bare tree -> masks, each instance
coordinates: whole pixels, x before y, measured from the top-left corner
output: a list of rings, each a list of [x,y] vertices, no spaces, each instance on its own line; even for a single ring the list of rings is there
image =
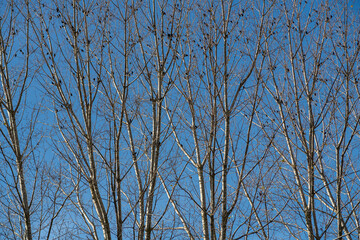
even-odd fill
[[[0,174],[1,180],[0,215],[1,237],[5,239],[25,239],[42,238],[51,239],[54,225],[64,202],[57,187],[52,185],[52,179],[50,161],[46,156],[46,147],[44,141],[44,134],[39,125],[41,109],[41,100],[35,96],[41,93],[36,89],[33,79],[39,68],[35,59],[35,49],[30,37],[32,33],[30,22],[31,14],[28,0],[20,3],[13,1],[5,1],[2,5],[0,20],[0,75],[1,79],[0,98],[1,123],[0,130],[1,137],[0,144],[0,157],[1,167]]]
[[[266,224],[259,215],[258,209],[254,200],[250,195],[250,185],[254,190],[258,184],[246,184],[251,175],[256,173],[260,163],[265,159],[267,148],[255,153],[260,142],[256,142],[254,135],[258,134],[253,121],[261,98],[261,87],[258,80],[252,76],[258,61],[262,44],[266,38],[265,26],[269,18],[268,14],[272,11],[273,5],[261,1],[247,4],[238,4],[231,1],[221,1],[196,4],[193,8],[195,18],[192,25],[188,19],[186,32],[184,33],[178,66],[178,70],[181,74],[175,84],[178,94],[167,99],[166,103],[167,114],[171,123],[174,139],[187,160],[182,179],[177,181],[176,191],[186,196],[182,200],[176,202],[177,208],[185,209],[185,204],[190,206],[201,218],[201,226],[195,225],[189,237],[209,239],[223,239],[247,236],[260,232],[264,233],[261,237],[268,238],[264,230]],[[254,213],[259,227],[255,229],[250,223]],[[186,220],[192,225],[195,215]],[[173,174],[178,177],[180,170],[175,169]],[[249,209],[249,216],[243,213]],[[266,176],[255,175],[260,179]],[[180,212],[179,217],[183,218]]]
[[[73,185],[73,189],[62,189],[63,193],[70,199],[79,213],[76,218],[83,218],[88,229],[80,228],[91,235],[95,239],[99,238],[97,225],[100,224],[104,239],[111,239],[111,232],[108,214],[110,204],[106,190],[110,187],[106,179],[106,162],[102,157],[103,151],[98,142],[100,135],[99,129],[103,123],[98,121],[95,112],[98,102],[99,88],[104,75],[101,62],[105,61],[105,55],[102,51],[107,41],[106,29],[102,21],[107,21],[108,15],[105,4],[98,6],[95,2],[83,3],[77,1],[63,2],[52,2],[47,5],[40,3],[36,7],[36,13],[38,20],[34,22],[39,46],[44,62],[43,72],[45,76],[44,83],[45,88],[50,95],[53,105],[53,111],[60,139],[54,138],[55,146],[60,157],[68,162],[69,166],[67,173],[69,184]],[[97,216],[94,222],[94,210]],[[86,199],[92,199],[91,204]]]
[[[23,103],[30,80],[29,71],[29,60],[31,52],[29,44],[29,24],[27,23],[20,33],[17,25],[20,22],[21,14],[15,7],[13,2],[9,2],[5,7],[7,8],[2,15],[0,39],[1,49],[1,82],[2,86],[1,91],[1,109],[2,121],[1,134],[4,140],[1,144],[2,162],[6,169],[11,171],[12,175],[7,176],[8,173],[2,172],[2,178],[5,180],[6,188],[10,193],[4,193],[2,199],[6,198],[6,194],[10,198],[7,203],[2,202],[2,208],[7,217],[10,224],[2,223],[3,227],[8,228],[16,236],[28,239],[32,239],[32,233],[30,214],[30,200],[28,190],[29,186],[26,180],[24,169],[25,161],[29,152],[26,150],[31,149],[30,140],[32,135],[33,129],[29,130],[28,140],[23,143],[20,139],[18,131],[20,127],[18,121],[19,111],[24,111]],[[22,64],[14,75],[12,67],[18,54],[23,54]],[[15,35],[25,37],[25,41],[19,46],[15,45]],[[12,221],[12,209],[15,216],[22,216],[17,224]],[[32,125],[33,123],[34,119],[30,119]],[[25,17],[25,22],[28,15],[28,13]],[[19,49],[13,49],[18,47],[22,47]]]
[[[134,4],[131,9],[134,13],[133,21],[129,28],[133,27],[134,31],[131,36],[129,34],[127,43],[131,48],[132,60],[126,60],[126,71],[128,78],[124,78],[124,82],[115,83],[118,89],[125,85],[128,98],[127,103],[123,102],[124,120],[127,130],[127,140],[133,163],[135,175],[131,175],[136,179],[138,191],[137,196],[132,204],[132,212],[136,225],[137,239],[144,239],[159,238],[165,233],[162,228],[166,228],[171,235],[176,229],[173,218],[168,212],[171,198],[159,205],[159,199],[163,191],[158,183],[159,169],[169,165],[169,161],[163,161],[172,156],[167,140],[169,136],[169,125],[163,117],[163,103],[172,90],[177,71],[175,67],[181,35],[188,12],[184,10],[188,6],[184,3],[160,1],[153,1],[148,4]],[[118,97],[121,99],[121,93]]]
[[[150,239],[155,229],[161,222],[168,209],[167,204],[159,209],[161,213],[154,219],[158,196],[155,195],[159,188],[157,181],[160,157],[160,149],[168,135],[168,127],[163,128],[162,103],[172,84],[166,80],[171,75],[179,39],[174,37],[174,42],[168,42],[169,36],[164,31],[170,31],[174,35],[180,35],[182,14],[176,6],[154,1],[150,7],[144,3],[118,2],[93,2],[89,3],[75,1],[64,3],[57,2],[47,5],[38,4],[37,9],[38,22],[34,23],[45,66],[42,71],[46,77],[44,86],[51,99],[59,138],[54,138],[54,145],[60,158],[66,160],[69,165],[67,176],[73,188],[63,189],[64,194],[71,200],[83,221],[81,229],[95,239],[101,238],[97,228],[100,223],[105,240],[116,236],[120,240],[124,236],[134,235],[139,239]],[[137,192],[133,192],[134,178],[137,182]],[[146,23],[138,17],[150,20]],[[125,229],[133,228],[133,232]],[[118,226],[113,229],[112,224]]]
[[[279,163],[283,201],[287,201],[288,207],[294,210],[290,217],[281,216],[281,220],[285,227],[293,237],[307,235],[308,239],[319,239],[332,237],[338,239],[345,237],[349,239],[356,235],[354,231],[358,228],[356,217],[353,212],[345,207],[350,205],[356,209],[359,203],[358,192],[349,190],[349,183],[356,184],[355,166],[351,157],[354,138],[358,130],[359,119],[357,105],[358,100],[356,79],[357,71],[354,66],[358,59],[359,47],[357,43],[359,36],[350,32],[359,32],[354,29],[350,30],[350,18],[347,7],[340,3],[342,11],[338,11],[327,2],[313,2],[301,1],[297,3],[289,3],[279,4],[283,12],[279,17],[277,35],[265,42],[264,53],[267,57],[267,72],[257,75],[262,79],[271,79],[263,83],[269,94],[269,100],[265,101],[263,111],[258,117],[267,138],[272,138],[271,131],[277,134],[272,144],[280,159]],[[303,219],[304,227],[299,219]],[[333,228],[336,221],[337,227]]]

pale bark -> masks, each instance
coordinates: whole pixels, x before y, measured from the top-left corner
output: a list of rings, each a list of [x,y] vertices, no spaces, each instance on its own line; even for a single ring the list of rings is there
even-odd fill
[[[25,229],[24,236],[20,237],[29,240],[33,239],[30,207],[31,195],[29,200],[29,195],[27,189],[27,179],[25,175],[25,164],[26,158],[29,153],[26,152],[29,143],[25,143],[25,145],[21,146],[18,129],[19,123],[19,119],[18,115],[20,106],[22,106],[26,96],[26,90],[30,81],[29,78],[30,44],[29,34],[30,28],[30,23],[26,19],[30,17],[29,8],[29,3],[25,1],[25,11],[24,16],[26,22],[24,30],[25,46],[25,51],[21,53],[25,54],[25,59],[18,76],[14,76],[9,66],[11,60],[9,54],[12,50],[13,39],[8,37],[16,34],[15,29],[17,22],[17,18],[15,14],[13,14],[15,7],[15,3],[11,1],[7,7],[9,12],[5,12],[4,19],[9,25],[8,33],[0,26],[0,69],[1,87],[0,91],[1,95],[0,100],[0,106],[3,123],[5,126],[7,132],[1,131],[2,136],[10,146],[16,163],[16,169],[15,186],[13,186],[17,191],[21,210],[20,217],[20,223],[25,225]],[[19,80],[19,84],[15,82]],[[29,133],[32,134],[32,129]],[[6,16],[8,14],[11,16]]]

